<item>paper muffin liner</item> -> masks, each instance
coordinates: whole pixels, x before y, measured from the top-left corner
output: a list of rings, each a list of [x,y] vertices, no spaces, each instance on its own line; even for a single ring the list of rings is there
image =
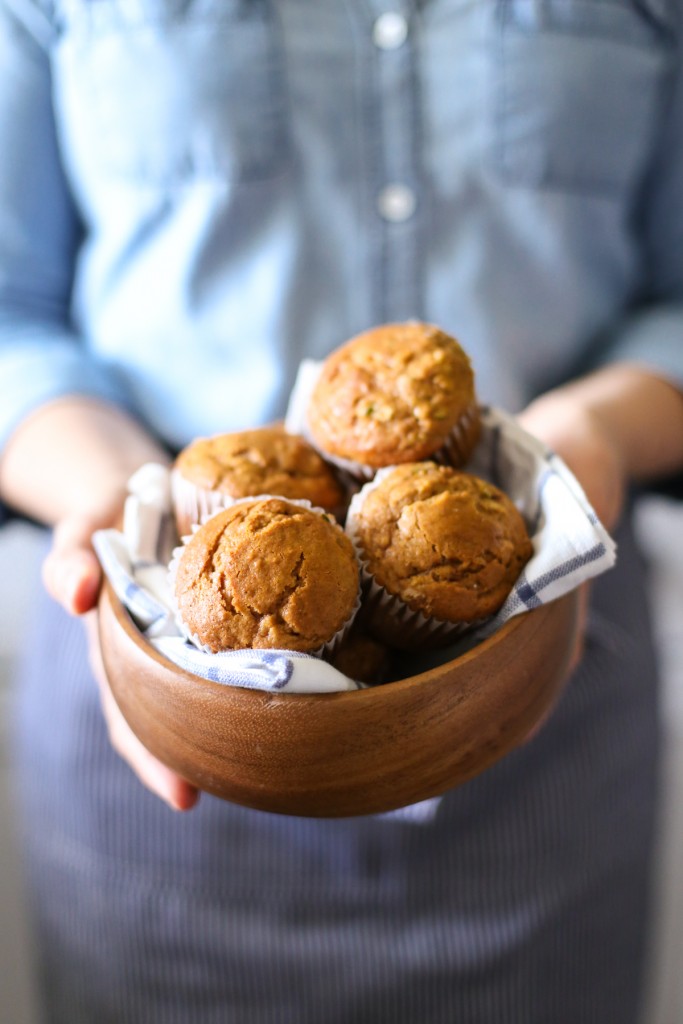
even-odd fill
[[[451,430],[443,443],[431,453],[425,455],[419,459],[412,458],[404,461],[424,461],[429,460],[459,468],[464,465],[472,453],[480,436],[480,414],[479,407],[474,401],[462,414]],[[358,461],[342,458],[327,451],[314,439],[305,419],[302,428],[305,438],[325,460],[346,476],[351,493],[360,485],[372,481],[379,470],[375,467]]]
[[[285,429],[290,433],[301,435],[326,461],[340,472],[351,493],[357,491],[359,487],[373,479],[378,469],[360,461],[343,458],[327,451],[316,442],[308,423],[308,407],[317,382],[323,369],[324,362],[305,358],[300,364],[294,386],[291,393],[285,420]],[[468,460],[480,439],[482,411],[475,397],[463,412],[445,440],[432,454],[426,455],[419,461],[429,459],[458,468]]]
[[[473,402],[465,411],[453,427],[444,444],[431,455],[425,458],[444,465],[449,465],[455,468],[461,468],[469,459],[479,439],[481,430],[481,419],[479,406]]]
[[[181,543],[173,550],[168,569],[169,586],[175,622],[183,637],[196,648],[209,654],[216,654],[208,645],[203,644],[199,637],[192,633],[183,620],[178,607],[175,594],[175,582],[180,558],[188,541],[209,520],[227,508],[239,504],[250,503],[254,501],[278,500],[307,509],[329,519],[330,515],[325,509],[313,505],[305,499],[293,499],[271,494],[261,494],[237,499],[228,499],[228,504],[203,516],[200,521],[192,524],[190,532],[181,537]],[[317,649],[304,652],[319,659],[327,659],[333,655],[348,634],[361,608],[362,587],[360,581],[355,603],[347,620],[331,638]],[[345,532],[340,524],[335,522],[331,524],[341,531]]]
[[[193,525],[200,524],[203,520],[233,504],[235,500],[227,494],[201,487],[187,480],[177,468],[171,470],[171,495],[178,532],[181,537],[190,533]]]
[[[383,642],[400,650],[415,651],[444,646],[454,642],[460,637],[479,628],[488,619],[484,618],[466,622],[453,622],[426,615],[421,611],[412,608],[401,598],[379,583],[369,567],[358,532],[357,515],[366,498],[396,466],[390,466],[378,471],[372,481],[363,486],[351,501],[345,529],[353,544],[360,564],[363,591],[362,610],[360,621]]]
[[[236,502],[252,496],[235,498],[228,494],[202,487],[187,480],[178,469],[171,470],[171,493],[176,524],[179,537],[189,533],[193,525],[202,523],[208,517],[231,506]],[[323,511],[332,514],[339,523],[344,521],[350,498],[357,488],[356,480],[332,465],[331,469],[335,474],[343,495],[342,504]],[[281,496],[283,500],[295,502],[308,500]]]

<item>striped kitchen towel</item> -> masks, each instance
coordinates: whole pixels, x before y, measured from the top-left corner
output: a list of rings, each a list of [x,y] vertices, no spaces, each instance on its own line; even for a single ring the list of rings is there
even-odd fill
[[[104,571],[118,596],[150,640],[168,659],[204,678],[227,684],[282,691],[323,692],[360,688],[358,684],[319,659],[289,651],[235,651],[212,655],[194,648],[181,637],[174,620],[167,568],[174,541],[168,470],[164,466],[147,465],[131,478],[122,531],[106,530],[96,532],[93,542]],[[481,408],[483,434],[466,469],[491,481],[509,494],[525,518],[535,550],[500,611],[473,634],[475,640],[491,635],[513,616],[554,600],[608,569],[616,562],[616,545],[593,511],[576,479],[561,460],[521,428],[513,417],[495,408]],[[454,648],[447,648],[437,654],[442,661],[454,657]]]

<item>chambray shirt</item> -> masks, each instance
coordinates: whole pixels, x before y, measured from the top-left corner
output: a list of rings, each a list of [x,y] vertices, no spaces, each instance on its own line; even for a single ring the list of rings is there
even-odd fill
[[[682,0],[0,0],[0,444],[35,407],[67,393],[90,394],[128,405],[173,447],[202,434],[251,426],[282,414],[300,358],[320,355],[374,323],[412,318],[431,320],[456,335],[473,359],[480,397],[516,411],[533,394],[606,360],[634,359],[683,384],[683,80],[681,69]]]

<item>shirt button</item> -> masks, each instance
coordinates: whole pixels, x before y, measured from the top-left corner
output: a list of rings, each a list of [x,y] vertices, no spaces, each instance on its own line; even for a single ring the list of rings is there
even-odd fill
[[[372,37],[375,45],[379,48],[385,50],[393,50],[399,48],[405,41],[408,35],[408,21],[400,12],[388,11],[378,17],[374,24]]]
[[[402,184],[391,184],[384,187],[379,193],[377,202],[379,214],[386,220],[393,222],[403,222],[410,218],[416,209],[416,196],[412,189]]]

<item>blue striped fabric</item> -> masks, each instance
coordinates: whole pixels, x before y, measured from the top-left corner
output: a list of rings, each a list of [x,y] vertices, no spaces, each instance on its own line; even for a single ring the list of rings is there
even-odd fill
[[[655,812],[657,711],[653,658],[638,557],[627,534],[621,534],[619,565],[595,582],[585,659],[543,731],[531,742],[427,811],[419,828],[398,816],[312,821],[265,814],[206,797],[190,815],[175,815],[144,789],[108,745],[81,626],[43,596],[34,607],[45,643],[27,649],[19,691],[17,805],[26,822],[24,863],[31,902],[45,1024],[480,1024],[637,1024],[649,893],[648,884]]]
[[[616,545],[597,518],[575,478],[561,460],[520,428],[513,418],[497,408],[482,408],[482,435],[468,469],[487,478],[507,492],[526,517],[535,551],[499,613],[476,630],[476,637],[489,636],[511,617],[552,601],[615,565]],[[146,535],[145,551],[156,551],[160,547],[157,536],[149,536],[150,529],[165,530],[165,518],[158,514],[161,500],[169,501],[168,471],[159,466],[150,466],[148,474],[140,471],[135,476],[143,485],[128,507],[126,532],[103,530],[94,535],[94,546],[114,590],[136,621],[168,659],[203,678],[234,685],[305,692],[354,689],[358,684],[320,661],[313,672],[302,659],[291,657],[291,652],[279,652],[275,661],[269,652],[243,651],[212,654],[184,642],[174,619],[172,596],[155,575],[156,593],[152,593],[145,584],[153,567],[148,558],[138,559],[130,548]],[[160,562],[155,566],[161,574],[166,569]],[[301,401],[301,385],[294,392]],[[156,482],[156,487],[146,486],[150,479]],[[289,426],[295,428],[290,411]]]

